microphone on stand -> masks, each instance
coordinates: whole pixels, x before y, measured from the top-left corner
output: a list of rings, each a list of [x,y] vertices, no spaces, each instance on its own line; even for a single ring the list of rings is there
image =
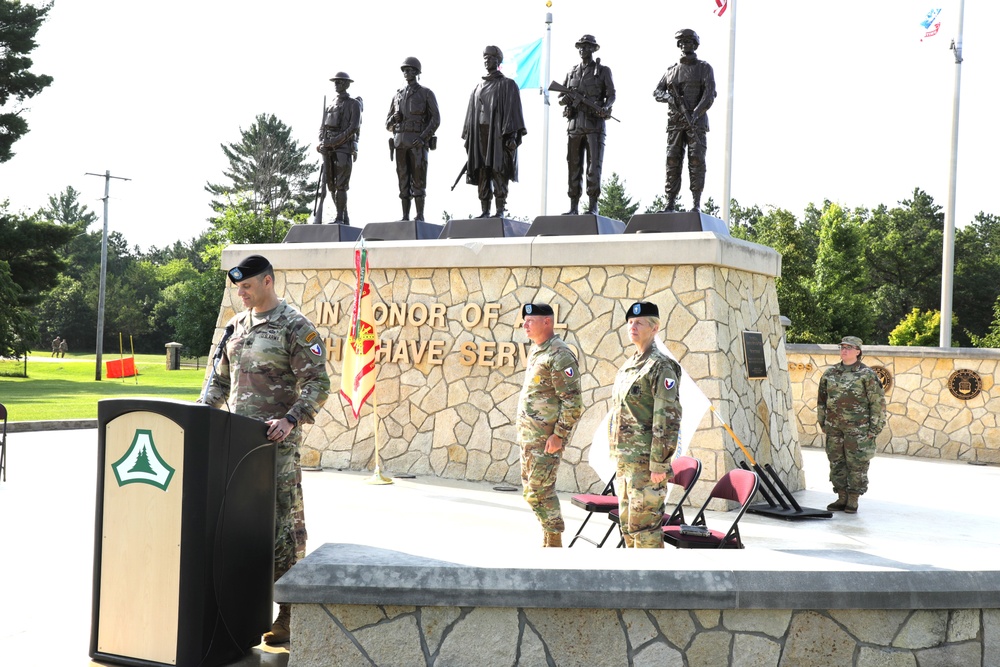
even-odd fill
[[[214,357],[214,360],[220,360],[225,348],[225,345],[233,334],[235,330],[234,324],[229,324],[226,328],[223,336],[219,343],[218,348]]]

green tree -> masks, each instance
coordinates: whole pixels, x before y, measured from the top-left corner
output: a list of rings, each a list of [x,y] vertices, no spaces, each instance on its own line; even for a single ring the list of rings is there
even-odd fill
[[[632,198],[626,195],[625,182],[619,179],[618,174],[613,172],[610,178],[602,186],[602,193],[598,203],[598,211],[601,216],[627,223],[639,207],[638,203],[632,204]]]
[[[812,296],[818,305],[809,335],[815,343],[836,341],[847,335],[859,336],[864,340],[871,340],[874,319],[866,291],[869,284],[868,268],[864,258],[866,240],[860,222],[837,204],[826,203],[821,215],[815,269],[812,280],[807,283]]]
[[[0,203],[0,260],[7,262],[12,280],[22,289],[17,301],[24,307],[32,307],[42,299],[43,293],[55,285],[66,264],[57,249],[64,246],[72,236],[72,230],[49,222],[41,222],[31,217],[10,212],[8,200]]]
[[[956,230],[955,239],[953,298],[954,312],[960,315],[963,325],[962,331],[953,331],[955,338],[970,343],[974,338],[981,339],[991,330],[995,316],[994,305],[1000,295],[1000,217],[980,212],[971,223]]]
[[[983,348],[1000,348],[1000,297],[993,303],[993,318],[990,326],[988,330],[983,336],[978,336],[972,333],[970,336],[972,344],[976,347]]]
[[[18,0],[0,0],[0,164],[9,160],[14,156],[12,145],[29,131],[29,125],[23,117],[24,101],[35,96],[52,83],[52,77],[44,74],[35,74],[29,71],[34,62],[27,56],[37,47],[35,36],[52,6],[51,2],[38,6],[23,4]]]
[[[9,263],[0,260],[0,358],[15,358],[24,356],[32,346],[32,342],[37,341],[37,331],[34,319],[29,311],[20,305],[19,298],[22,290],[12,278]]]
[[[166,291],[165,300],[172,312],[167,319],[174,333],[174,341],[184,345],[189,355],[196,356],[210,354],[209,349],[219,315],[219,309],[225,289],[226,276],[223,272],[209,270]]]
[[[47,292],[37,308],[41,343],[52,340],[57,334],[73,343],[75,350],[96,349],[96,299],[89,301],[84,286],[80,281],[65,273],[60,275],[58,284]]]
[[[294,141],[291,136],[291,129],[274,115],[259,114],[248,130],[240,129],[241,138],[238,143],[221,144],[221,148],[229,162],[229,168],[223,173],[229,182],[225,184],[206,184],[205,189],[214,196],[211,207],[221,214],[236,200],[241,200],[252,214],[277,221],[280,217],[287,222],[296,216],[307,217],[311,210],[310,204],[314,197],[313,175],[317,169],[317,163],[309,161],[310,155],[309,146]]]
[[[914,308],[889,334],[889,344],[895,346],[937,346],[940,341],[940,328],[941,314],[940,310],[928,310],[924,311]],[[958,321],[957,317],[953,315],[952,320],[953,327],[957,327]]]
[[[941,271],[941,259],[943,243],[943,214],[930,195],[916,188],[911,199],[901,201],[898,206],[891,209],[881,206],[870,212],[859,210],[854,213],[864,229],[866,240],[861,256],[869,270],[869,283],[864,289],[870,301],[872,312],[879,314],[873,323],[873,342],[879,343],[887,341],[890,330],[914,308],[924,311],[940,307]]]
[[[259,213],[255,211],[251,202],[241,196],[219,209],[221,214],[212,220],[212,229],[209,235],[210,243],[215,245],[276,243],[281,242],[291,226],[293,221],[272,217],[267,209]],[[304,223],[305,214],[301,214],[295,218]]]

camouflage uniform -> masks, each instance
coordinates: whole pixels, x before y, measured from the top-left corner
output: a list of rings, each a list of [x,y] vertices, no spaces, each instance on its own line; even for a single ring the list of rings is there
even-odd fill
[[[226,402],[234,413],[264,421],[292,415],[298,422],[283,442],[277,443],[277,477],[275,531],[275,580],[305,555],[306,538],[299,449],[302,436],[301,424],[314,423],[315,416],[328,397],[331,382],[325,367],[326,353],[321,338],[310,321],[282,300],[275,309],[261,315],[246,311],[235,316],[230,322],[236,328],[226,347],[204,402],[217,408]]]
[[[616,462],[616,487],[619,498],[620,525],[627,547],[663,548],[661,526],[663,518],[667,482],[656,484],[651,481],[651,473],[668,473],[668,480],[672,475],[670,461],[677,447],[681,416],[681,406],[679,398],[680,366],[653,345],[644,353],[635,353],[617,373],[612,396],[612,416],[610,430],[610,451]]]
[[[886,424],[886,409],[884,392],[876,373],[859,360],[850,366],[840,363],[828,369],[823,375],[819,384],[817,404],[817,420],[820,428],[826,435],[826,449],[830,464],[830,478],[834,492],[861,495],[867,491],[869,463],[876,451],[875,439]]]
[[[518,406],[517,425],[518,439],[521,449],[521,472],[524,497],[547,533],[560,533],[564,531],[564,523],[555,489],[558,466],[568,438],[583,409],[577,358],[559,336],[555,335],[540,345],[533,345],[526,363],[525,378]],[[552,433],[562,438],[565,446],[560,451],[550,454],[545,453],[546,440]]]

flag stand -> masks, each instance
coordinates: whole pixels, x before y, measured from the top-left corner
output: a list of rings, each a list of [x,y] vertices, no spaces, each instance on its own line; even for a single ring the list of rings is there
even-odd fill
[[[372,476],[366,480],[365,484],[376,485],[381,485],[394,484],[393,480],[389,479],[382,475],[380,467],[380,463],[378,437],[377,398],[377,392],[373,391],[372,394],[373,410],[372,415],[374,427],[375,447],[375,467]]]
[[[753,470],[758,476],[762,485],[758,490],[767,503],[752,505],[748,507],[747,512],[788,520],[794,520],[812,518],[832,518],[832,512],[830,511],[800,506],[777,474],[769,464],[765,464],[763,468],[758,464],[728,424],[719,417],[716,408],[711,405],[710,410],[717,416],[725,429],[743,452],[749,462],[750,466],[745,462],[740,462],[740,467],[746,470]]]

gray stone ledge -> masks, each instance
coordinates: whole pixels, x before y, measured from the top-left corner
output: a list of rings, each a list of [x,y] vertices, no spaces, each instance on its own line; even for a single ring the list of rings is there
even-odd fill
[[[774,249],[710,232],[559,237],[534,237],[368,242],[371,269],[453,268],[472,267],[489,268],[587,266],[712,265],[737,269],[772,276],[780,275],[781,257]],[[277,270],[335,270],[354,269],[354,243],[296,243],[229,246],[223,253],[220,267],[227,270],[248,254],[265,254]]]
[[[968,359],[1000,359],[1000,349],[992,348],[951,348],[908,346],[877,346],[873,345],[863,347],[865,356],[894,357]],[[837,344],[786,344],[786,354],[824,354],[839,358],[839,349]]]
[[[370,546],[326,543],[301,561],[275,585],[275,600],[282,603],[317,604],[520,607],[525,608],[669,609],[913,609],[988,608],[1000,606],[1000,570],[946,570],[901,564],[904,570],[886,566],[884,559],[872,558],[868,563],[855,552],[841,555],[826,553],[821,557],[765,550],[747,550],[720,552],[677,550],[638,552],[609,549],[543,551],[515,556],[494,551],[460,562],[435,559]],[[996,563],[996,552],[981,561]]]
[[[78,419],[76,420],[47,420],[16,422],[9,422],[6,430],[10,433],[63,430],[97,429],[97,419]]]

